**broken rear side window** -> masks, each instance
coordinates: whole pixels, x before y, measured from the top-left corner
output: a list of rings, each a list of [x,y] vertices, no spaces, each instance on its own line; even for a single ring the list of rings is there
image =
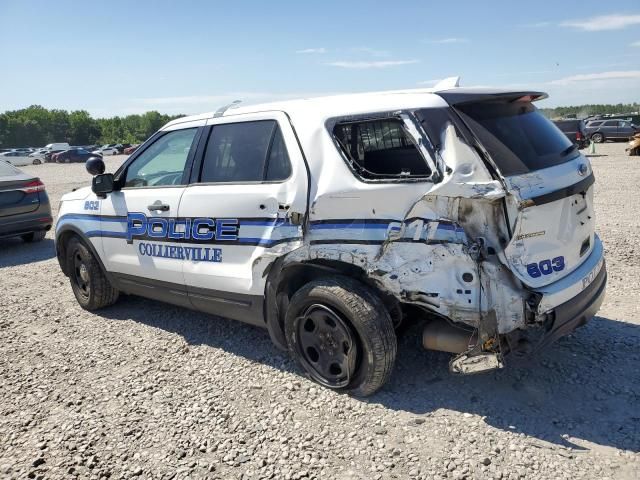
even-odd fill
[[[366,120],[354,122],[341,122],[335,125],[333,132],[335,138],[341,149],[359,175],[365,179],[404,178],[422,178],[431,176],[431,170],[410,136],[406,130],[402,121],[396,118],[385,118],[387,119]]]

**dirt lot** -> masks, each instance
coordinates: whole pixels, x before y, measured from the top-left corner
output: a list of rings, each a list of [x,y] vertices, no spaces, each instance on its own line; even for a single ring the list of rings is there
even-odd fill
[[[93,315],[79,308],[56,262],[51,234],[41,244],[27,245],[18,240],[0,240],[0,478],[303,478],[561,478],[640,479],[640,158],[623,156],[624,144],[604,144],[591,159],[597,175],[596,203],[598,230],[606,246],[609,275],[608,295],[597,319],[533,359],[509,362],[506,370],[473,377],[454,377],[447,372],[448,355],[421,350],[416,331],[408,330],[401,340],[394,378],[383,391],[364,401],[322,389],[302,377],[291,361],[272,346],[266,332],[242,324],[133,297],[123,298],[117,305]],[[55,210],[62,194],[91,180],[82,165],[48,164],[23,168],[40,176],[47,186]],[[115,168],[123,158],[108,158],[109,168]]]

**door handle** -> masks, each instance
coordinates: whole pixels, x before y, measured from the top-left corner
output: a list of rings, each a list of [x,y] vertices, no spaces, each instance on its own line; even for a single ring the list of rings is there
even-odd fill
[[[169,205],[160,203],[158,203],[160,202],[149,205],[147,207],[149,211],[169,211],[170,207]]]

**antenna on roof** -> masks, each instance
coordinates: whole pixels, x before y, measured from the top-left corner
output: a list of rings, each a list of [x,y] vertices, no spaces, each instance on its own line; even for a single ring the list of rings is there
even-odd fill
[[[433,88],[435,91],[441,90],[445,90],[453,88],[459,87],[460,77],[456,76],[454,77],[449,77],[442,80],[437,83]]]
[[[226,111],[228,109],[242,102],[240,101],[242,100],[235,100],[231,103],[226,105],[219,108],[214,114],[214,118],[219,117],[221,117]]]

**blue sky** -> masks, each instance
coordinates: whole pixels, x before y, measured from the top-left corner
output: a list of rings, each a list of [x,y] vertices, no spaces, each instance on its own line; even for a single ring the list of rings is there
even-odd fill
[[[640,101],[640,5],[637,0],[619,0],[615,2],[539,0],[529,3],[508,1],[368,2],[241,1],[226,2],[185,0],[177,1],[70,1],[0,0],[0,111],[38,104],[51,108],[85,109],[98,116],[135,113],[153,109],[168,113],[194,113],[210,111],[237,98],[251,102],[324,94],[432,86],[437,79],[460,74],[463,86],[499,86],[541,89],[551,94],[542,106]]]

